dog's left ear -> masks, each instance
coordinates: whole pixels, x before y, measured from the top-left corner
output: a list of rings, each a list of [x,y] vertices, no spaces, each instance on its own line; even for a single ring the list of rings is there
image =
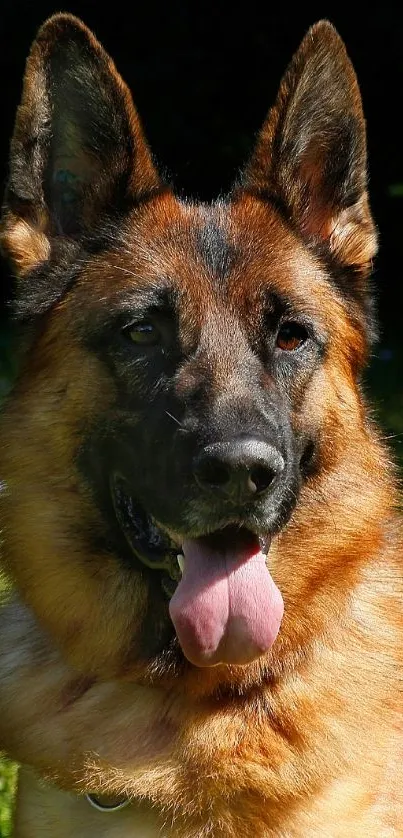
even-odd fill
[[[67,14],[56,14],[43,24],[34,42],[27,62],[21,103],[18,109],[11,147],[9,180],[6,195],[1,238],[4,251],[11,258],[16,276],[23,276],[39,265],[48,262],[64,242],[73,243],[100,226],[100,220],[119,211],[126,205],[153,194],[159,188],[160,183],[129,91],[110,58],[92,33],[79,19]]]
[[[361,98],[355,73],[340,37],[330,23],[322,20],[310,29],[293,59],[282,81],[277,100],[261,130],[253,156],[242,177],[241,186],[263,198],[272,199],[278,204],[296,229],[308,242],[326,249],[335,260],[361,274],[367,274],[376,250],[376,235],[369,208],[366,187],[366,140]]]

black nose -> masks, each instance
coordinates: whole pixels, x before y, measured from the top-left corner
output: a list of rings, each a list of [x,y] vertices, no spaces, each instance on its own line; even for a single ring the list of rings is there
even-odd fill
[[[205,491],[238,501],[246,501],[262,495],[268,491],[277,476],[283,471],[285,463],[283,457],[277,449],[265,442],[258,439],[250,438],[224,442],[219,442],[206,446],[194,461],[194,474],[198,483]]]

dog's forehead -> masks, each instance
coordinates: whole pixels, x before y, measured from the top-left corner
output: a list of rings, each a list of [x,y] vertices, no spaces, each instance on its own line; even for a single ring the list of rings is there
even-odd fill
[[[194,233],[194,245],[196,257],[200,259],[208,275],[214,279],[217,284],[227,281],[240,256],[239,245],[230,228],[229,220],[224,213],[222,219],[207,211],[204,218],[200,218],[200,223],[195,226]]]
[[[273,206],[244,195],[240,200],[204,205],[187,204],[171,198],[156,203],[139,216],[136,212],[126,223],[123,239],[125,245],[116,252],[117,270],[116,281],[130,293],[139,287],[167,285],[179,292],[178,299],[189,292],[195,305],[223,300],[227,302],[234,297],[239,300],[241,295],[264,297],[267,291],[277,292],[283,296],[289,294],[291,299],[303,302],[309,295],[313,304],[316,297],[320,298],[320,265]]]
[[[212,311],[220,311],[223,317],[234,313],[242,319],[258,318],[271,294],[290,305],[290,310],[314,317],[319,323],[332,320],[341,313],[337,295],[331,287],[326,271],[274,207],[251,196],[243,195],[238,199],[207,206],[187,203],[168,195],[129,215],[112,247],[102,250],[95,259],[89,259],[78,284],[75,312],[80,311],[85,320],[88,309],[102,323],[120,310],[135,314],[168,298],[170,307],[175,307],[182,320],[199,328]]]

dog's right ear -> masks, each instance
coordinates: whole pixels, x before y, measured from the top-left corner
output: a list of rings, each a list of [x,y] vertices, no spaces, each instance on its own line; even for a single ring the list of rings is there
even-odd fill
[[[129,92],[110,58],[87,27],[75,17],[67,14],[57,14],[44,23],[33,45],[27,62],[22,98],[17,114],[14,134],[11,145],[10,168],[1,238],[3,249],[10,258],[17,276],[22,276],[51,258],[53,246],[62,239],[74,240],[89,232],[100,218],[119,209],[126,202],[134,202],[155,192],[161,186]]]
[[[271,109],[261,129],[253,155],[243,174],[241,188],[251,191],[263,200],[274,201],[303,239],[342,267],[350,269],[349,279],[354,274],[358,287],[365,286],[365,279],[371,269],[372,259],[376,252],[376,233],[368,203],[367,188],[365,124],[360,93],[354,70],[340,36],[328,21],[320,21],[309,30],[292,60],[283,78],[275,105]]]

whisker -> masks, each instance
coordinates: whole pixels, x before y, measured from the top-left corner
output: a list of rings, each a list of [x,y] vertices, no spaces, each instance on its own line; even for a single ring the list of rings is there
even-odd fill
[[[121,266],[109,264],[108,263],[108,267],[118,270],[131,276],[135,278],[136,278],[136,274],[132,271],[128,269]]]
[[[165,412],[180,428],[184,430],[182,425],[178,419],[168,411],[166,409]]]

